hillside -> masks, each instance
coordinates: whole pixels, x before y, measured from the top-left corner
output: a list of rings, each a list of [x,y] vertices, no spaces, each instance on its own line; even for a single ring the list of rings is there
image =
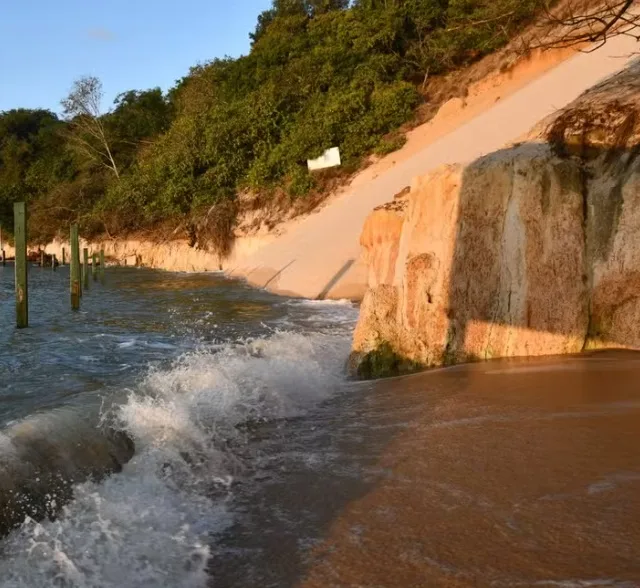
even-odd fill
[[[238,194],[249,194],[258,205],[274,201],[303,211],[314,206],[340,178],[334,173],[309,175],[304,162],[332,146],[340,146],[345,166],[337,174],[342,177],[359,168],[370,153],[384,154],[401,146],[404,138],[397,130],[419,112],[428,116],[439,99],[431,81],[461,68],[502,47],[535,16],[539,0],[441,0],[380,2],[376,0],[274,0],[272,8],[259,16],[250,53],[238,59],[218,59],[195,67],[165,95],[158,89],[124,91],[109,110],[100,108],[101,86],[96,78],[78,79],[69,96],[62,97],[63,117],[47,111],[15,110],[0,114],[0,221],[5,228],[11,227],[11,202],[24,199],[30,203],[32,241],[44,243],[65,232],[71,222],[79,222],[83,236],[118,236],[141,231],[156,235],[188,236],[225,254],[238,212]]]
[[[278,238],[266,244],[253,254],[245,256],[230,268],[237,274],[247,278],[252,284],[279,292],[310,297],[348,298],[361,299],[367,287],[366,259],[361,258],[360,235],[366,219],[373,209],[384,204],[412,183],[413,178],[423,175],[440,165],[467,162],[497,150],[509,143],[524,139],[536,123],[563,107],[603,79],[625,67],[636,45],[634,39],[619,37],[592,53],[578,53],[536,78],[534,65],[510,79],[497,80],[491,91],[486,90],[467,106],[417,129],[405,148],[363,172],[341,193],[319,212],[292,222]],[[508,91],[519,76],[529,83],[509,95]]]

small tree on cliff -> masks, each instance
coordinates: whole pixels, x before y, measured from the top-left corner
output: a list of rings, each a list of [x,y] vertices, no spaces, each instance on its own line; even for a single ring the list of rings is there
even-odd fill
[[[107,168],[119,179],[120,175],[118,168],[114,159],[103,121],[100,107],[103,95],[102,85],[99,79],[95,77],[83,77],[74,82],[72,90],[66,98],[61,101],[63,108],[64,114],[70,125],[70,138],[73,145],[87,158]]]

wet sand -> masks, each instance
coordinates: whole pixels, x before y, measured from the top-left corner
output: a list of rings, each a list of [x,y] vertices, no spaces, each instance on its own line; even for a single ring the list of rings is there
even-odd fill
[[[640,586],[640,353],[606,352],[573,358],[499,361],[460,367],[366,385],[355,385],[315,414],[258,431],[253,445],[260,462],[232,507],[239,513],[238,523],[213,545],[212,586],[394,587],[419,586],[625,586]]]

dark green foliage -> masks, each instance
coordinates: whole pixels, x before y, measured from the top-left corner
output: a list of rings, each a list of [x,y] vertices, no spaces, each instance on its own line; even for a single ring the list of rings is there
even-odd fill
[[[404,138],[395,131],[410,118],[422,98],[419,90],[427,76],[460,67],[501,46],[533,16],[540,0],[354,0],[274,0],[271,9],[259,15],[250,54],[238,59],[219,59],[192,69],[165,97],[159,89],[121,93],[110,112],[101,115],[98,101],[88,115],[73,109],[66,122],[45,111],[13,111],[0,114],[0,222],[4,223],[13,200],[35,200],[31,222],[44,224],[30,233],[44,239],[74,220],[84,233],[106,231],[111,234],[151,227],[158,223],[189,226],[198,215],[215,207],[227,217],[239,189],[268,193],[287,192],[293,199],[323,187],[307,170],[305,162],[333,146],[339,146],[345,168],[353,168],[366,154],[386,154],[400,147]],[[100,96],[100,81],[90,78],[77,81],[76,88],[91,82]],[[92,128],[99,128],[98,138],[92,137]]]
[[[168,129],[172,120],[172,105],[165,98],[159,87],[148,91],[129,91],[119,95],[115,101],[115,109],[105,117],[105,125],[109,134],[113,139],[113,147],[114,155],[120,167],[128,168],[134,161],[138,149]]]
[[[6,112],[0,114],[0,222],[7,231],[13,226],[13,203],[20,201],[32,202],[44,197],[62,183],[70,180],[74,175],[74,163],[70,154],[66,152],[64,140],[59,132],[64,125],[53,113],[45,110],[33,110],[19,109]]]
[[[375,153],[380,156],[383,156],[398,150],[404,146],[407,140],[405,135],[397,135],[387,138],[383,138],[378,144],[375,149]]]

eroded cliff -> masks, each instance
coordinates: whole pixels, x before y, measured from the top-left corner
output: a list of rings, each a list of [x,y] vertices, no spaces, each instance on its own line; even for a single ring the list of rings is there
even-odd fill
[[[525,142],[467,164],[442,167],[415,181],[407,197],[406,210],[375,210],[366,222],[361,242],[369,270],[369,285],[354,338],[352,362],[363,376],[376,376],[416,368],[498,357],[573,353],[592,346],[640,347],[640,82],[640,69],[636,64],[589,91],[566,108],[539,124]]]

